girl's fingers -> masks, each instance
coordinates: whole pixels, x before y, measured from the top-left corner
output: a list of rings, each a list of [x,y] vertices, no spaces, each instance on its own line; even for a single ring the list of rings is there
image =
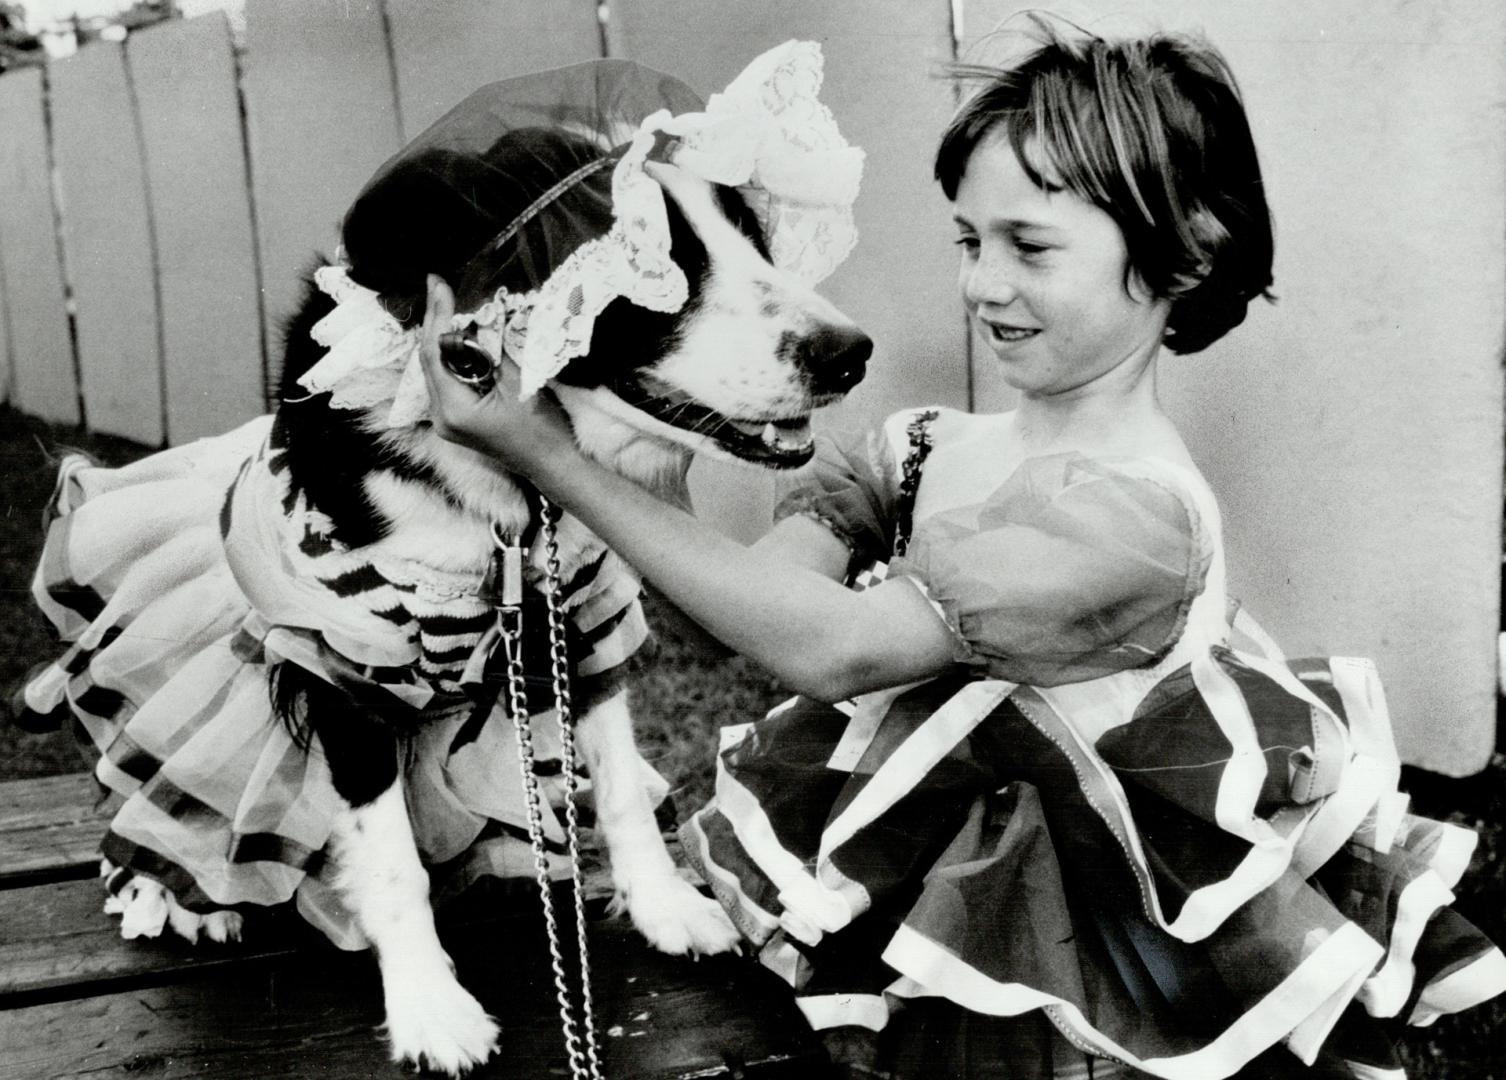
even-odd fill
[[[420,331],[420,360],[430,401],[430,417],[441,436],[470,443],[487,429],[486,405],[497,400],[492,393],[479,398],[474,389],[456,378],[446,367],[441,358],[440,337],[450,329],[454,313],[454,296],[448,285],[436,275],[429,275],[424,319]]]
[[[428,380],[431,396],[438,390],[444,391],[447,402],[474,402],[478,396],[474,388],[466,385],[450,371],[441,358],[441,341],[451,325],[454,314],[454,294],[442,278],[431,274],[428,278],[428,291],[424,319],[421,329],[421,353],[425,375]],[[516,399],[521,385],[521,376],[515,364],[504,354],[494,373],[497,392],[508,400]],[[460,395],[462,389],[468,397]]]
[[[424,319],[420,333],[420,360],[430,401],[430,418],[439,434],[446,438],[480,448],[491,449],[496,436],[525,407],[518,403],[520,375],[515,365],[505,356],[495,370],[495,384],[487,393],[478,395],[474,386],[459,379],[443,362],[440,346],[442,335],[450,330],[455,310],[454,295],[445,281],[436,275],[429,275]]]
[[[507,402],[514,402],[519,399],[521,387],[521,371],[509,356],[504,351],[499,365],[494,369],[495,383],[493,394]]]
[[[440,360],[439,337],[453,315],[453,294],[446,283],[436,275],[430,274],[427,279],[425,315],[420,330],[420,357],[431,404],[441,416],[446,415],[450,391],[459,388],[444,370]],[[441,320],[438,313],[446,308],[449,313]]]
[[[438,336],[448,325],[454,314],[454,294],[444,279],[434,274],[428,274],[427,279],[427,289],[425,315],[423,326],[423,340],[426,347],[433,343],[437,348]]]

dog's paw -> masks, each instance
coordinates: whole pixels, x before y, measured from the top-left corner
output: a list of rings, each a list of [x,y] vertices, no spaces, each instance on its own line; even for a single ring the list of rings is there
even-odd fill
[[[243,917],[237,912],[226,910],[218,910],[201,916],[178,906],[169,894],[170,909],[169,922],[175,932],[191,942],[197,943],[202,934],[218,944],[242,940]]]
[[[673,955],[710,955],[739,949],[740,934],[719,903],[704,896],[692,884],[677,876],[634,879],[616,900],[618,908],[625,908],[635,928],[658,950]]]
[[[137,875],[128,877],[122,884],[114,879],[117,873],[129,875],[131,871],[119,871],[106,861],[101,870],[112,888],[104,903],[105,914],[121,916],[120,931],[122,938],[129,940],[142,937],[157,938],[167,928],[191,943],[198,943],[202,934],[219,943],[241,940],[243,917],[235,911],[221,910],[201,915],[180,906],[171,891],[154,880]]]
[[[159,937],[168,923],[174,905],[170,892],[156,881],[138,876],[132,876],[107,896],[104,903],[104,913],[121,917],[120,934],[126,941],[143,937],[154,938]]]
[[[498,1049],[499,1025],[447,970],[436,970],[426,977],[383,974],[387,1015],[385,1028],[394,1062],[404,1062],[458,1076],[486,1060]]]

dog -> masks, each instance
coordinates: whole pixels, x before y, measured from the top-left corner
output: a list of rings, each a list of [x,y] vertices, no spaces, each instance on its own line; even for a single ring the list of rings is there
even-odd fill
[[[847,394],[861,380],[872,345],[859,328],[807,284],[772,264],[758,218],[744,195],[665,162],[651,172],[665,194],[673,260],[686,276],[689,299],[676,312],[655,312],[618,297],[597,316],[589,350],[556,372],[552,384],[584,452],[644,486],[673,495],[692,454],[705,453],[770,469],[796,468],[812,457],[811,413]],[[388,401],[344,409],[301,381],[325,353],[311,334],[337,307],[335,299],[311,285],[287,328],[279,398],[268,443],[269,471],[282,479],[284,502],[319,524],[298,541],[322,586],[417,637],[419,677],[454,685],[495,615],[486,610],[462,620],[423,614],[410,596],[369,570],[378,558],[428,566],[438,573],[474,577],[492,560],[494,529],[523,536],[537,531],[537,510],[523,484],[477,452],[443,440],[426,421],[393,429],[382,422]],[[405,800],[402,758],[424,714],[370,681],[329,679],[287,658],[266,663],[276,714],[324,757],[342,804],[328,842],[336,892],[379,959],[392,1059],[459,1075],[497,1049],[499,1025],[457,980],[436,935],[428,887]],[[566,130],[538,126],[509,133],[480,159],[487,173],[464,183],[466,164],[434,150],[391,169],[357,201],[344,221],[342,238],[352,273],[406,329],[419,325],[427,275],[434,272],[454,285],[459,311],[473,311],[500,286],[520,291],[529,284],[505,265],[476,272],[472,253],[551,186],[600,152]],[[678,875],[657,826],[621,680],[586,678],[576,684],[576,738],[592,783],[596,822],[610,857],[615,903],[653,946],[669,953],[715,953],[735,948],[739,934],[721,908]],[[138,874],[108,902],[127,934],[165,908],[167,926],[188,939],[239,937],[241,916],[232,911],[190,911],[152,877]],[[572,190],[592,233],[610,225],[610,169]],[[586,553],[564,568],[567,594],[604,565],[568,516],[561,524],[562,546]],[[222,526],[232,540],[250,494],[240,485],[226,500]],[[501,172],[530,178],[513,189],[488,182]],[[599,632],[572,628],[577,646]],[[319,565],[339,565],[340,574],[318,576]]]

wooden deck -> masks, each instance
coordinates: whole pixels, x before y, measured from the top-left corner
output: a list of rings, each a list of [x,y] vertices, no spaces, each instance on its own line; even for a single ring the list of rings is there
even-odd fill
[[[105,812],[91,778],[79,775],[0,783],[0,1080],[48,1080],[65,1077],[376,1078],[406,1075],[388,1059],[375,1027],[382,1021],[380,983],[372,956],[339,952],[285,911],[249,921],[244,944],[191,946],[176,939],[123,941],[101,907],[104,890],[95,875]],[[823,1076],[825,1059],[777,978],[745,959],[676,960],[650,951],[623,921],[605,919],[596,902],[591,935],[595,1006],[605,1074],[613,1080],[728,1077],[785,1078]],[[502,888],[441,914],[441,932],[462,981],[503,1024],[502,1053],[469,1075],[477,1079],[568,1077],[536,896],[527,888]]]

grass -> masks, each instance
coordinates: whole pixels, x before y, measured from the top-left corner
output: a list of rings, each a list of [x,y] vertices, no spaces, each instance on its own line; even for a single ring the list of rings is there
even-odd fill
[[[718,728],[756,719],[785,695],[771,678],[745,661],[707,656],[674,634],[665,632],[656,661],[637,677],[634,691],[640,741],[646,755],[671,782],[681,815],[700,805],[710,793]],[[105,463],[122,464],[147,451],[137,444],[50,426],[0,405],[0,625],[0,689],[10,690],[33,665],[48,658],[55,649],[46,623],[30,604],[29,583],[40,546],[40,512],[50,492],[59,449],[75,445]],[[1451,780],[1408,769],[1405,780],[1419,813],[1460,823],[1478,831],[1482,840],[1470,872],[1460,887],[1456,908],[1499,942],[1506,942],[1506,759],[1498,754],[1485,772],[1465,780]],[[1405,1047],[1411,1080],[1506,1080],[1506,1005],[1500,1000],[1408,1035]],[[66,731],[47,735],[28,734],[0,720],[0,780],[49,775],[85,769],[87,762]]]

